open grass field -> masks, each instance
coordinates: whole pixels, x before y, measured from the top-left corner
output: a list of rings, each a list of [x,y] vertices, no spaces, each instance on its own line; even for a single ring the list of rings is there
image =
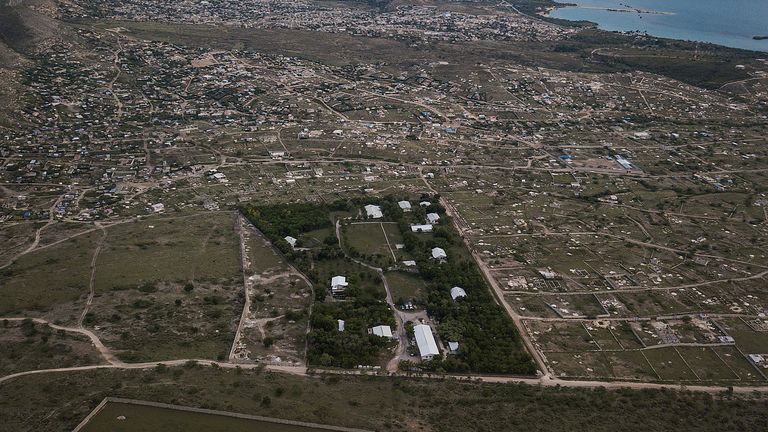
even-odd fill
[[[254,431],[269,432],[311,432],[326,431],[330,429],[278,423],[274,422],[207,413],[186,411],[178,409],[119,402],[108,402],[80,431],[85,432],[99,432],[103,431],[120,432],[159,432],[174,431],[197,432],[250,432]]]
[[[365,261],[378,266],[384,266],[393,264],[397,258],[395,245],[402,242],[400,235],[396,228],[394,229],[385,230],[385,225],[394,225],[374,222],[372,223],[355,223],[342,227],[344,245],[353,256],[358,255]]]
[[[306,378],[284,374],[260,373],[256,370],[229,370],[205,367],[180,367],[140,371],[101,370],[73,372],[68,374],[31,375],[5,382],[0,388],[0,422],[5,430],[42,430],[54,432],[69,432],[107,396],[135,399],[270,417],[383,431],[490,431],[523,430],[537,432],[588,430],[596,432],[666,430],[674,423],[677,432],[764,431],[767,425],[765,414],[768,402],[761,398],[753,399],[748,395],[729,398],[717,395],[687,392],[552,388],[509,384],[486,384],[467,381],[345,376],[331,376],[324,378]]]
[[[147,361],[171,358],[222,358],[232,343],[233,333],[243,300],[239,239],[234,230],[234,215],[230,213],[152,218],[138,222],[119,225],[108,229],[102,250],[96,262],[95,279],[95,294],[92,305],[83,323],[95,331],[107,346],[116,350],[119,357],[127,361]]]
[[[392,292],[392,296],[397,304],[399,299],[419,301],[425,293],[426,286],[423,280],[416,275],[404,272],[394,271],[385,274]]]
[[[65,241],[54,246],[24,255],[10,266],[0,271],[0,314],[20,315],[25,311],[43,312],[63,303],[71,303],[88,293],[91,256],[100,236],[97,231]]]
[[[230,213],[217,213],[206,215],[190,215],[178,218],[153,218],[130,224],[125,224],[109,229],[105,245],[98,259],[95,281],[96,290],[103,292],[118,288],[134,287],[146,282],[167,281],[185,282],[199,280],[213,282],[238,276],[240,266],[238,241],[234,232],[234,215]]]

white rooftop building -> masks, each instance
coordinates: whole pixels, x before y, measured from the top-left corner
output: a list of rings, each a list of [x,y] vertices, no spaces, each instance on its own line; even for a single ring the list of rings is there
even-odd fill
[[[332,293],[340,293],[344,291],[348,285],[344,276],[334,276],[331,281],[331,289]]]
[[[382,325],[374,327],[371,330],[374,335],[381,337],[392,338],[393,336],[392,331],[390,326],[385,325]]]
[[[404,201],[399,201],[398,204],[401,209],[405,212],[410,212],[411,210],[411,205],[409,201]]]
[[[417,232],[415,233],[422,232],[426,233],[434,231],[433,230],[433,226],[430,224],[418,224],[416,225],[411,225],[411,228],[412,232]]]
[[[161,212],[164,210],[164,204],[160,203],[155,203],[157,204],[152,204],[151,207],[152,211],[156,213]]]
[[[338,320],[337,321],[338,327],[338,331],[341,332],[343,332],[345,329],[345,321],[340,319]]]
[[[364,207],[365,210],[368,218],[376,219],[384,217],[380,206],[369,204]]]
[[[458,342],[450,341],[448,343],[449,352],[454,353],[458,352],[459,347],[459,343]]]
[[[457,286],[452,288],[451,289],[450,293],[453,300],[456,300],[457,298],[466,297],[467,295],[464,289],[460,287]]]
[[[421,324],[414,326],[414,333],[420,356],[422,360],[431,360],[435,356],[440,354],[430,326]]]
[[[434,224],[438,222],[440,218],[440,216],[436,213],[430,213],[426,214],[426,216],[427,219],[430,224]]]
[[[293,248],[295,248],[297,241],[297,239],[291,236],[287,236],[283,239]]]
[[[447,255],[444,249],[437,247],[436,247],[432,249],[432,258],[435,259],[443,260],[447,258]]]

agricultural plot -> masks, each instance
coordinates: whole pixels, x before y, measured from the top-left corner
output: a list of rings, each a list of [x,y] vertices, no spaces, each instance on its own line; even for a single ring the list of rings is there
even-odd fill
[[[213,411],[166,405],[113,401],[109,401],[82,427],[81,432],[95,432],[108,430],[116,432],[158,432],[176,430],[191,432],[224,431],[237,432],[263,431],[276,432],[314,432],[334,430],[332,427],[319,425],[315,427],[309,424],[303,425],[297,422],[289,422],[282,420],[217,411]]]

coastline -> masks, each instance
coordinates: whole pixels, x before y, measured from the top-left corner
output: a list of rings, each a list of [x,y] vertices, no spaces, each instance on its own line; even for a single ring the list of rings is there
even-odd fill
[[[687,14],[688,9],[669,11],[636,7],[619,2],[611,2],[595,3],[582,1],[563,3],[557,2],[538,11],[537,14],[544,19],[580,26],[595,28],[602,31],[630,35],[642,34],[649,37],[687,42],[710,44],[727,48],[764,53],[768,52],[768,34],[760,33],[745,34],[745,32],[759,30],[754,28],[735,28],[726,21],[718,26],[702,24],[692,25],[691,22],[701,18],[694,10]],[[728,17],[732,20],[741,18],[739,14]],[[647,2],[647,6],[656,6],[654,2]]]

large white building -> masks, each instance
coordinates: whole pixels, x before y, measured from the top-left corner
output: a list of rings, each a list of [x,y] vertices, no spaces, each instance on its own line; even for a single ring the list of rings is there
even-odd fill
[[[440,354],[430,326],[428,325],[421,324],[414,326],[414,333],[418,349],[422,360],[430,360]]]
[[[364,207],[365,210],[368,218],[375,219],[382,218],[383,214],[380,206],[369,204]]]
[[[348,282],[346,282],[346,278],[343,276],[334,276],[331,280],[331,288],[332,294],[336,294],[341,293],[345,291],[347,286],[348,286]]]
[[[421,232],[428,233],[433,231],[433,226],[430,224],[418,224],[416,225],[411,225],[411,228],[412,232],[416,232],[417,233]]]

